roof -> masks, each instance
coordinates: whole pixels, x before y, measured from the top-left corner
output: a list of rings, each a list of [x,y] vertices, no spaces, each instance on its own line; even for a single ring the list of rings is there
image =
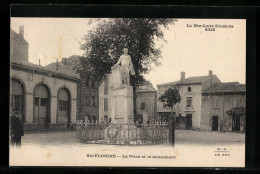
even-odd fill
[[[10,34],[11,32],[11,40],[13,41],[15,39],[19,39],[21,41],[25,42],[27,45],[28,43],[21,35],[17,33],[12,29],[11,30]]]
[[[137,88],[137,92],[156,92],[156,90],[151,86],[141,86]]]
[[[72,70],[70,67],[60,63],[58,65],[58,70],[57,67],[57,63],[52,63],[44,67],[46,69],[54,72],[63,74],[68,76],[75,77],[79,78],[79,74],[76,73],[76,71]]]
[[[178,85],[176,84],[180,85],[191,84],[196,84],[201,83],[209,79],[211,77],[209,76],[197,76],[193,77],[190,77],[183,80],[180,80],[173,82],[166,83],[157,85],[158,86],[167,86]],[[216,75],[212,75],[215,76],[216,78]]]
[[[217,83],[213,85],[214,86],[208,88],[203,91],[203,93],[207,94],[214,93],[227,93],[242,92],[246,92],[246,85],[244,84],[240,84],[237,82],[230,82],[226,83]]]
[[[16,59],[12,60],[12,63],[16,64],[21,65],[24,67],[37,70],[50,72],[51,73],[59,74],[64,76],[64,75],[68,77],[75,78],[79,79],[79,75],[74,72],[68,68],[62,67],[59,68],[59,70],[53,69],[53,65],[49,66],[51,67],[46,67],[31,63],[26,61],[20,60],[14,60]],[[56,65],[56,63],[51,63],[54,64]],[[56,66],[55,67],[56,69]]]

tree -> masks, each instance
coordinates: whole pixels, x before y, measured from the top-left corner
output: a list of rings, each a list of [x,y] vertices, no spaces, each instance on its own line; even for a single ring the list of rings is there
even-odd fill
[[[124,47],[128,47],[134,68],[135,72],[135,76],[131,76],[131,82],[133,86],[134,94],[134,115],[136,115],[136,87],[143,85],[144,81],[143,73],[144,74],[150,71],[153,65],[157,66],[160,64],[158,60],[161,56],[161,52],[160,49],[155,47],[155,39],[163,39],[164,35],[162,29],[161,31],[161,26],[167,27],[170,24],[174,24],[175,19],[157,18],[109,18],[111,19],[97,20],[98,24],[97,27],[89,32],[84,38],[84,42],[81,46],[81,49],[85,51],[85,55],[94,69],[96,78],[99,82],[103,81],[106,74],[109,74],[111,71],[111,67],[117,62],[119,58],[123,53],[122,51]]]
[[[174,145],[175,141],[174,142],[175,134],[175,119],[173,113],[173,107],[178,103],[181,101],[181,97],[179,93],[179,90],[175,87],[171,87],[169,88],[157,99],[163,103],[163,107],[169,107],[171,109],[171,113],[169,121],[170,142]]]

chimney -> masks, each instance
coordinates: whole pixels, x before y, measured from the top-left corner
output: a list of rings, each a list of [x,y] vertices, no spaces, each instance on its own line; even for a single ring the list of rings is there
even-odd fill
[[[209,70],[209,76],[212,76],[213,75],[212,70]]]
[[[56,70],[58,70],[58,59],[56,59]]]
[[[40,58],[39,61],[39,66],[41,66],[40,62]]]
[[[62,58],[62,63],[65,65],[67,65],[67,58]]]
[[[24,26],[22,25],[23,26],[19,26],[19,34],[23,39],[24,37]]]
[[[185,72],[181,72],[181,80],[184,80],[185,78]]]
[[[212,70],[209,70],[210,84],[211,87],[213,84],[213,74]]]

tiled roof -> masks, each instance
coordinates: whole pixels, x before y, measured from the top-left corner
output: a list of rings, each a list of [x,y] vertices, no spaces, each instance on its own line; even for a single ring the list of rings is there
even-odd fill
[[[183,84],[191,84],[202,83],[204,81],[209,79],[211,77],[209,76],[197,76],[193,77],[190,77],[183,80],[181,80],[173,82],[166,83],[157,85],[158,86],[170,86],[178,84],[178,85]],[[215,76],[217,75],[212,75]]]
[[[210,93],[224,93],[241,92],[246,92],[246,85],[244,84],[240,84],[237,82],[230,82],[228,83],[217,83],[215,84],[211,87],[204,90],[203,93],[209,94]]]
[[[151,86],[141,86],[137,88],[137,92],[156,92],[156,90]]]

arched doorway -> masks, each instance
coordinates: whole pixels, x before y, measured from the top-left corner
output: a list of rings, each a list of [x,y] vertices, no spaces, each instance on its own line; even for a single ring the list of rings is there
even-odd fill
[[[11,100],[11,112],[14,109],[18,110],[18,111],[20,114],[22,122],[26,122],[25,117],[24,111],[25,99],[24,94],[25,96],[25,88],[21,80],[16,79],[12,79],[11,82],[10,87],[11,85],[11,90],[10,94]]]
[[[50,94],[49,90],[47,86],[43,84],[40,84],[36,86],[34,90],[34,123],[39,126],[37,127],[41,129],[47,128],[47,123],[51,122],[50,121],[49,116],[50,118],[50,113],[49,115],[50,109]]]
[[[70,93],[66,88],[62,88],[58,90],[58,95],[57,93],[58,99],[58,106],[57,110],[58,108],[57,115],[57,122],[60,123],[70,123],[71,119],[70,121]]]

